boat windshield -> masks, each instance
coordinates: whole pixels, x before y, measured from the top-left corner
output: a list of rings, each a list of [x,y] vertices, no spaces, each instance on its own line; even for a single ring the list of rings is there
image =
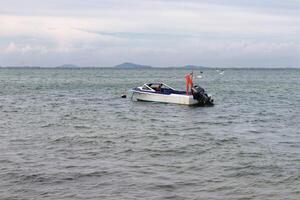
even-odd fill
[[[143,85],[142,89],[145,90],[150,90],[149,86],[145,85]]]
[[[169,90],[174,90],[174,89],[167,85],[163,83],[151,83],[149,84],[145,84],[144,87],[145,85],[149,88],[150,88],[155,91],[161,91],[159,92]]]
[[[176,90],[171,87],[163,83],[148,83],[150,84],[145,84],[142,86],[142,90],[158,91],[162,92],[163,91],[172,91]]]
[[[148,86],[152,89],[156,91],[160,91],[163,85],[164,84],[158,83],[151,83],[153,84],[148,84]]]

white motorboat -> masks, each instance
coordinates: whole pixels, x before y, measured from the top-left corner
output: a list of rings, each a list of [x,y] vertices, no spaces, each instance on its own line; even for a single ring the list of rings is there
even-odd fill
[[[192,88],[192,92],[187,95],[185,91],[178,91],[164,83],[145,83],[144,85],[131,89],[132,94],[134,98],[140,101],[148,101],[157,102],[172,103],[188,105],[203,105],[201,106],[209,105],[213,105],[213,101],[212,97],[206,94],[204,89],[198,86],[195,86]]]

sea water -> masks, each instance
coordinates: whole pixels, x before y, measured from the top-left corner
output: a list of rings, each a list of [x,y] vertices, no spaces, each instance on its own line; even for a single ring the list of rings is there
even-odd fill
[[[194,70],[194,82],[205,88],[208,93],[213,95],[215,102],[214,107],[193,107],[171,104],[132,101],[129,94],[127,99],[120,98],[122,94],[126,94],[130,88],[139,86],[146,82],[162,81],[177,89],[185,89],[184,75],[191,71],[180,69],[30,69],[0,69],[0,199],[152,199],[300,199],[300,70],[294,69],[225,69],[224,73],[211,69]]]

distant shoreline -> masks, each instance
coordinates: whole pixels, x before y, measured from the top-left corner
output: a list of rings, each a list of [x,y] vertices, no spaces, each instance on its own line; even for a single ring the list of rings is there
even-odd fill
[[[137,68],[139,67],[133,68],[126,68],[106,67],[47,67],[29,66],[0,66],[0,69],[73,69],[74,70],[79,69],[77,70],[84,69],[104,69],[123,70],[152,70],[167,69],[171,69],[190,70],[213,70],[222,69],[226,70],[230,69],[237,70],[268,70],[285,69],[289,69],[300,70],[300,67],[203,67],[195,68],[175,67],[159,67],[141,68]]]
[[[142,64],[138,64],[131,62],[126,62],[113,66],[106,66],[108,67],[100,66],[80,66],[73,64],[63,64],[63,65],[47,67],[43,66],[32,66],[28,65],[20,66],[1,66],[0,64],[0,68],[21,69],[26,69],[24,68],[31,69],[108,69],[129,70],[133,70],[152,69],[173,69],[194,70],[202,70],[209,69],[207,70],[216,69],[214,70],[221,69],[250,69],[248,70],[255,69],[300,69],[300,66],[296,67],[237,67],[217,67],[213,66],[195,65],[190,64],[179,66],[160,66],[162,67],[153,66]]]

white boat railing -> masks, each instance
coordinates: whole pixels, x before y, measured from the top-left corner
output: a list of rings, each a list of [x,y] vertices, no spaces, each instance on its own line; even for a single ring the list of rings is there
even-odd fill
[[[151,90],[149,91],[155,92],[156,90],[150,87],[149,84],[150,83],[146,83],[144,84],[140,87],[139,88],[143,90]],[[174,90],[175,90],[175,89],[168,85],[164,83],[156,83],[158,84],[162,84],[160,85],[164,86],[169,89]]]
[[[164,83],[162,83],[162,84],[170,89],[175,90],[175,89]]]
[[[146,84],[144,84],[142,88],[145,86],[146,87],[150,90],[155,92],[155,90],[150,87]]]

